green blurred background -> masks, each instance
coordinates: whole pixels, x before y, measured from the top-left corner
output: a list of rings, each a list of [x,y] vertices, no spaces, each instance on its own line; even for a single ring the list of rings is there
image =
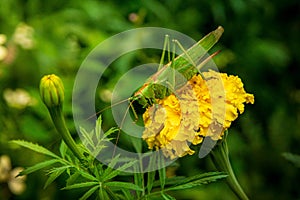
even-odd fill
[[[44,159],[41,155],[17,147],[7,142],[13,139],[23,139],[38,143],[56,152],[61,139],[50,122],[49,115],[39,99],[38,88],[39,81],[43,74],[54,73],[62,77],[66,90],[66,101],[64,108],[68,124],[76,138],[72,122],[71,98],[73,82],[77,71],[84,58],[98,43],[115,34],[132,28],[152,26],[168,28],[179,31],[197,40],[220,25],[224,26],[225,32],[215,49],[223,50],[216,59],[220,71],[240,76],[244,83],[247,92],[255,94],[255,105],[246,105],[246,111],[233,124],[228,139],[232,164],[241,183],[251,199],[300,199],[300,170],[282,156],[283,151],[300,154],[300,135],[299,131],[300,121],[300,90],[299,67],[300,4],[298,0],[281,1],[277,0],[220,0],[210,1],[188,0],[184,1],[176,0],[159,1],[155,0],[116,0],[112,1],[76,0],[63,1],[15,0],[1,0],[0,5],[0,85],[0,155],[9,155],[13,168],[20,166],[24,167],[32,165]],[[46,178],[43,170],[27,177],[25,192],[20,195],[11,194],[5,183],[1,183],[0,198],[4,198],[3,193],[9,193],[11,199],[40,199],[47,200],[67,198],[77,199],[83,191],[60,191],[65,183],[65,177],[61,177],[47,189],[42,189]],[[174,194],[179,199],[236,199],[222,180],[206,186]],[[174,173],[187,176],[213,170],[208,159],[199,159],[196,155],[180,159],[180,165]],[[113,73],[107,73],[106,82],[100,87],[97,102],[101,106],[112,88],[112,84],[123,72],[121,67],[116,67]],[[139,55],[131,56],[114,65],[127,66],[134,66],[137,57],[144,62],[159,60],[159,54],[149,56]]]

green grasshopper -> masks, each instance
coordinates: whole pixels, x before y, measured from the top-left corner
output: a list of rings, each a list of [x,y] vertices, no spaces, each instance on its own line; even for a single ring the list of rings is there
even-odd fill
[[[109,107],[117,105],[123,102],[128,101],[129,105],[125,112],[124,116],[122,120],[121,125],[122,125],[125,118],[131,108],[133,114],[136,120],[138,119],[138,116],[133,105],[134,102],[136,102],[144,108],[151,106],[156,103],[156,99],[162,99],[168,96],[177,89],[184,85],[186,81],[191,79],[195,74],[199,73],[200,69],[214,56],[219,52],[213,54],[207,58],[204,57],[210,49],[217,43],[224,31],[224,30],[220,25],[217,29],[211,32],[205,36],[199,41],[187,50],[185,50],[182,46],[176,39],[172,41],[179,46],[183,52],[183,53],[175,58],[175,52],[171,58],[169,48],[169,41],[168,36],[166,36],[163,50],[158,71],[146,80],[146,82],[130,97]],[[163,65],[164,58],[166,49],[168,49],[168,58],[169,62],[165,65]],[[98,113],[100,113],[108,108],[105,108]],[[173,74],[175,70],[177,73]],[[173,53],[175,50],[173,48]],[[172,46],[175,48],[175,45]]]
[[[136,101],[145,108],[149,107],[157,101],[154,99],[162,99],[168,96],[172,93],[171,89],[165,87],[164,85],[169,84],[168,81],[173,83],[173,89],[176,89],[182,86],[196,74],[199,73],[200,69],[206,64],[208,60],[216,54],[211,55],[209,58],[202,60],[206,54],[217,42],[220,38],[224,30],[220,25],[216,30],[213,31],[208,34],[198,42],[187,50],[184,49],[177,40],[173,41],[183,50],[183,54],[179,55],[175,59],[173,58],[169,63],[165,65],[160,67],[157,72],[148,79],[140,89],[134,93],[132,97],[129,98],[130,104],[131,106],[133,101]],[[180,78],[174,77],[170,78],[170,67],[180,73],[184,78]],[[162,63],[164,55],[164,51],[160,62]],[[176,80],[176,84],[175,86],[174,80]],[[168,80],[173,78],[173,81]],[[165,41],[164,48],[166,45]]]
[[[117,134],[116,143],[117,144],[120,136],[120,132],[124,124],[126,116],[131,108],[136,123],[139,118],[132,103],[136,102],[141,105],[144,109],[149,107],[156,103],[156,99],[162,99],[168,96],[177,89],[185,85],[187,81],[191,79],[194,75],[198,74],[203,66],[214,56],[219,52],[217,52],[208,57],[205,57],[210,49],[217,43],[224,31],[224,30],[220,25],[217,29],[211,32],[205,36],[199,41],[187,50],[185,50],[182,46],[176,39],[172,41],[179,46],[183,52],[183,53],[175,58],[175,54],[174,52],[171,60],[170,51],[168,51],[168,56],[169,62],[165,65],[162,64],[164,60],[166,46],[170,47],[169,46],[169,41],[167,35],[166,37],[158,71],[147,79],[145,83],[130,97],[127,99],[110,106],[114,106],[126,101],[130,104],[129,105],[126,110],[119,126],[120,126],[119,133]],[[113,154],[113,156],[115,152],[115,148]],[[107,108],[100,111],[101,112]],[[175,48],[175,45],[172,47]],[[175,52],[175,49],[172,50]],[[173,72],[176,71],[176,74]]]

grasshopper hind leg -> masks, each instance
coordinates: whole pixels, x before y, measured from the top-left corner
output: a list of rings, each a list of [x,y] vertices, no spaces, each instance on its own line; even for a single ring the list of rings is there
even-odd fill
[[[166,33],[164,40],[163,49],[159,65],[158,70],[159,70],[164,66],[164,62],[166,50],[168,53],[168,59],[169,61],[171,56],[170,53],[170,36],[167,34]]]

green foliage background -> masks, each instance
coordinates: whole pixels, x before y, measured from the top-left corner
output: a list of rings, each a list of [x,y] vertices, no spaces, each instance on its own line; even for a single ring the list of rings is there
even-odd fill
[[[73,127],[72,120],[71,103],[72,85],[77,71],[84,58],[98,43],[119,32],[133,28],[151,26],[170,28],[186,34],[197,40],[220,25],[224,26],[225,32],[215,49],[223,49],[216,61],[221,71],[241,77],[248,92],[255,94],[255,105],[246,105],[246,110],[232,126],[229,132],[230,157],[238,178],[251,199],[295,199],[300,198],[299,186],[300,170],[283,157],[281,153],[288,152],[299,154],[300,136],[299,132],[300,118],[300,93],[299,70],[300,62],[299,51],[300,19],[299,15],[300,5],[297,0],[284,1],[230,0],[201,1],[197,0],[168,0],[164,1],[148,0],[78,1],[2,0],[0,8],[0,34],[7,34],[8,42],[4,45],[9,46],[18,23],[25,23],[34,29],[34,48],[28,50],[15,45],[11,62],[0,62],[0,155],[7,154],[11,157],[13,166],[29,166],[43,160],[42,156],[8,143],[10,139],[24,139],[41,144],[55,151],[60,143],[59,137],[50,121],[49,115],[39,99],[38,84],[43,74],[54,73],[60,76],[64,82],[66,90],[66,102],[64,109],[69,127]],[[29,176],[26,181],[27,189],[23,195],[11,197],[14,199],[47,199],[78,198],[83,191],[59,191],[64,185],[64,176],[44,191],[42,187],[46,179],[45,173],[41,172]],[[235,198],[224,182],[220,181],[207,186],[175,194],[178,199],[231,199]],[[36,104],[22,109],[9,107],[2,94],[7,89],[24,88],[36,100]],[[193,157],[182,158],[175,174],[182,175],[193,175],[211,169],[210,160]],[[103,88],[111,89],[111,83],[124,72],[124,67],[115,67],[115,71],[108,73]],[[116,66],[134,66],[135,59],[131,57],[119,62]],[[159,60],[159,53],[152,57],[138,56],[144,62],[153,59]],[[98,98],[99,106],[105,104]],[[74,138],[77,135],[73,128]]]

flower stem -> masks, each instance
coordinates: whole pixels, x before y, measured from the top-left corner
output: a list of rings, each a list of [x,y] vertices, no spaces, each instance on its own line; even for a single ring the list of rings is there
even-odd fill
[[[61,106],[57,106],[57,107],[48,108],[50,115],[55,126],[57,130],[60,134],[62,137],[62,138],[66,144],[77,158],[81,161],[83,160],[83,156],[78,149],[75,142],[71,136],[71,135],[67,127],[66,126]]]
[[[214,164],[219,171],[223,171],[227,173],[228,173],[228,177],[226,179],[227,183],[231,189],[236,195],[239,199],[244,200],[249,200],[249,199],[243,190],[238,181],[235,175],[230,162],[229,159],[229,153],[227,145],[226,138],[224,138],[223,141],[214,148],[210,155]]]

